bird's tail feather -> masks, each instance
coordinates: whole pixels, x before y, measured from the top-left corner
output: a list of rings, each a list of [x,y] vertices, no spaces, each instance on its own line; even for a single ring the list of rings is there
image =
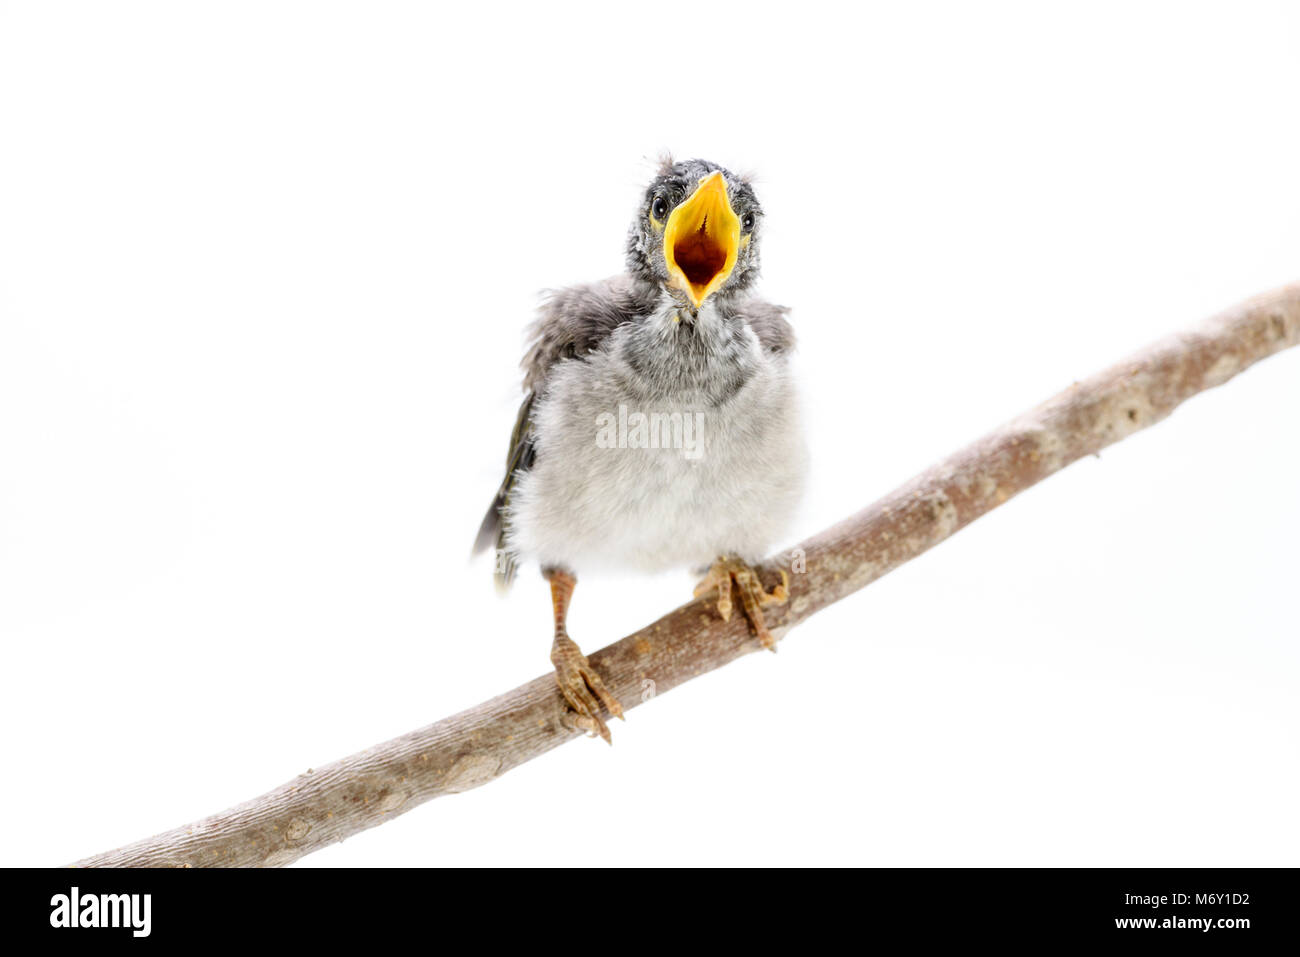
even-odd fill
[[[497,590],[500,594],[505,594],[512,585],[517,573],[517,558],[507,549],[505,541],[505,525],[502,512],[508,501],[507,490],[502,490],[495,498],[484,517],[477,534],[472,553],[476,555],[490,548],[494,548],[494,579]]]
[[[500,510],[505,504],[505,494],[498,493],[484,517],[478,531],[472,551],[473,556],[479,554],[495,544],[498,540],[503,524]]]
[[[505,476],[494,500],[482,522],[473,549],[474,555],[495,545],[494,576],[498,592],[504,594],[515,580],[518,558],[507,546],[507,511],[513,486],[518,475],[531,467],[535,456],[535,451],[531,438],[530,416],[535,396],[530,392],[524,400],[518,412],[506,458]]]

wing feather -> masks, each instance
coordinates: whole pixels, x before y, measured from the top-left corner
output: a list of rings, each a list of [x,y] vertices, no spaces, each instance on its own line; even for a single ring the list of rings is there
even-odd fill
[[[549,295],[530,331],[529,345],[522,363],[526,395],[520,407],[507,451],[505,476],[479,528],[474,547],[475,554],[495,546],[494,576],[499,590],[507,590],[517,574],[518,557],[508,549],[510,497],[519,476],[531,468],[536,457],[532,415],[536,400],[543,394],[551,370],[562,361],[584,358],[600,347],[618,326],[650,314],[656,294],[652,286],[627,275],[599,283],[565,288]]]

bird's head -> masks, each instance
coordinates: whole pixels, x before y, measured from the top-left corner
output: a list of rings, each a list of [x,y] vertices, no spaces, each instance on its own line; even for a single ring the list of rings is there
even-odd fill
[[[758,232],[763,214],[750,183],[711,162],[696,159],[675,163],[666,159],[647,188],[630,231],[628,243],[628,267],[634,275],[668,288],[695,311],[709,298],[730,296],[750,286],[759,272]]]

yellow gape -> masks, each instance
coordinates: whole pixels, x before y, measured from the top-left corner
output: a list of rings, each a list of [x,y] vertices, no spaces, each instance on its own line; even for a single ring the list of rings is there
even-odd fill
[[[722,172],[714,172],[702,181],[692,196],[675,208],[669,216],[663,239],[665,260],[672,285],[686,292],[696,308],[725,282],[735,266],[740,240],[740,223],[730,204]]]

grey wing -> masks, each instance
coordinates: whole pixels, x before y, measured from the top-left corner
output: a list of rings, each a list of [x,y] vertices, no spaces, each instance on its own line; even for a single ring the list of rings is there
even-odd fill
[[[622,276],[597,283],[571,287],[551,293],[531,331],[530,347],[522,363],[525,372],[524,389],[539,393],[552,368],[563,359],[583,357],[599,347],[619,325],[650,313],[658,293],[654,287],[629,276]]]
[[[508,550],[510,496],[519,475],[531,468],[536,456],[532,417],[534,403],[544,389],[549,372],[558,362],[585,356],[598,347],[617,326],[647,312],[653,300],[653,289],[628,277],[620,277],[606,282],[560,290],[550,297],[531,331],[530,346],[522,363],[525,372],[524,383],[527,394],[519,410],[507,454],[505,476],[481,524],[474,547],[475,554],[495,545],[495,579],[499,590],[505,590],[511,585],[517,572],[517,557]]]
[[[737,311],[749,325],[756,335],[765,350],[778,354],[787,354],[793,350],[795,343],[794,331],[786,316],[790,310],[786,307],[773,304],[752,296],[738,304]]]

